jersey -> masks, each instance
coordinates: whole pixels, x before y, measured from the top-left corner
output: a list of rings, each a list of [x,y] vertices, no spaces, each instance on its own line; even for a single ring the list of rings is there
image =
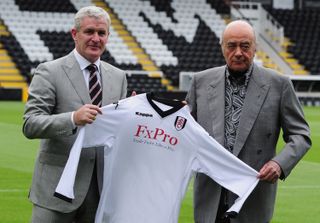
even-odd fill
[[[85,125],[80,131],[71,151],[68,161],[56,190],[57,195],[70,199],[74,198],[73,191],[73,186],[80,154],[82,148],[97,146],[105,146],[105,158],[104,181],[101,197],[96,216],[96,223],[130,223],[134,222],[147,223],[174,223],[178,222],[180,206],[193,172],[200,172],[206,174],[222,186],[238,195],[238,198],[226,213],[238,213],[245,200],[258,183],[258,173],[224,148],[205,131],[193,118],[187,105],[177,101],[161,99],[156,99],[152,93],[139,95],[121,100],[116,104],[112,104],[101,108],[103,114],[98,116],[94,123]]]

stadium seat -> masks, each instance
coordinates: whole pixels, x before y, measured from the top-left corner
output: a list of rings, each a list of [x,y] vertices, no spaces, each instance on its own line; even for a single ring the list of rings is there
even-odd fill
[[[220,51],[219,38],[225,26],[225,22],[217,12],[228,13],[228,8],[221,0],[217,1],[201,0],[197,1],[189,0],[106,0],[107,3],[129,32],[137,41],[140,46],[148,55],[159,69],[163,72],[164,77],[171,81],[172,85],[177,87],[179,83],[179,73],[183,71],[196,72],[211,67],[224,64],[224,60]],[[73,24],[74,13],[80,8],[93,2],[89,0],[50,0],[46,1],[38,0],[1,0],[0,5],[0,16],[12,35],[8,37],[1,36],[0,40],[4,45],[22,73],[29,79],[32,71],[40,62],[56,59],[72,51],[74,44],[70,34],[70,30]],[[117,33],[112,25],[110,29],[111,34],[109,38],[106,52],[102,55],[102,59],[124,70],[142,70],[142,66],[139,62],[137,55],[130,50],[119,33]],[[133,87],[131,81],[142,86],[144,90],[157,89],[161,91],[166,89],[160,81],[141,83],[133,80],[140,77],[128,77],[129,84]]]
[[[311,74],[320,74],[320,65],[319,61],[320,49],[318,42],[320,38],[320,29],[319,25],[320,21],[320,9],[312,8],[307,8],[299,10],[279,9],[268,8],[269,12],[285,27],[285,36],[289,37],[293,41],[293,45],[289,46],[288,51],[294,55],[294,57],[298,59],[300,63],[304,65],[309,70]]]

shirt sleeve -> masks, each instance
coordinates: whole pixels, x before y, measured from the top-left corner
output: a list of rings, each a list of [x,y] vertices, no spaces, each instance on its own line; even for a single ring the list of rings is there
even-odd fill
[[[116,104],[109,105],[101,108],[103,114],[98,114],[95,121],[91,124],[87,124],[85,127],[85,132],[82,147],[87,148],[99,146],[106,146],[106,145],[110,147],[110,144],[112,144],[112,140],[109,140],[115,136],[121,126],[121,122],[123,122],[126,116],[127,108],[126,110],[126,105],[122,103],[122,105]]]
[[[82,148],[86,148],[100,146],[106,146],[111,149],[114,136],[120,127],[120,121],[123,120],[121,117],[125,117],[126,107],[125,105],[121,106],[118,104],[112,104],[101,108],[102,114],[97,116],[96,120],[92,124],[88,124],[80,128],[78,135],[71,149],[69,157],[60,179],[55,191],[54,196],[58,197],[66,201],[71,202],[74,197],[74,185]]]
[[[259,180],[258,177],[258,172],[246,164],[224,148],[203,129],[200,125],[196,124],[193,129],[196,141],[192,142],[198,150],[197,151],[196,164],[194,168],[195,172],[200,172],[206,174],[220,185],[238,195],[238,199],[234,203],[227,212],[227,214],[234,214],[239,212],[244,202],[256,186]]]
[[[67,162],[60,179],[55,191],[54,196],[55,196],[64,200],[68,202],[71,202],[74,197],[74,191],[73,189],[79,161],[85,132],[85,128],[81,127],[79,131],[79,133],[76,140],[71,149]]]

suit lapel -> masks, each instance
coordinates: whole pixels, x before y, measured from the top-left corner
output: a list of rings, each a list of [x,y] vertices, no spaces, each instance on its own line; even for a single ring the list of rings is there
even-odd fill
[[[91,101],[87,86],[86,84],[79,65],[74,56],[72,52],[66,57],[66,62],[62,66],[63,69],[70,80],[74,88],[84,104],[89,104],[92,102]],[[101,79],[101,85],[103,94],[102,101],[102,106],[105,105],[112,103],[113,101],[114,96],[112,95],[113,91],[112,90],[113,88],[111,80],[112,80],[111,76],[111,72],[110,68],[103,63],[102,62],[100,67]]]
[[[225,96],[225,65],[218,70],[217,69],[216,74],[213,75],[216,79],[209,85],[207,90],[208,94],[208,101],[209,111],[210,111],[208,115],[212,117],[213,137],[222,145],[224,145],[224,118]]]
[[[248,87],[241,115],[239,126],[237,132],[238,130],[233,152],[237,157],[243,147],[250,132],[251,131],[256,119],[263,104],[267,95],[268,91],[271,85],[265,81],[263,77],[264,73],[260,72],[258,66],[254,66],[252,76],[250,81]]]
[[[66,63],[61,66],[70,80],[75,90],[81,99],[84,105],[85,104],[91,103],[91,101],[90,96],[83,76],[80,67],[73,54],[73,52],[71,52],[66,58]]]
[[[106,105],[115,102],[111,100],[113,99],[112,98],[113,88],[111,81],[112,80],[111,75],[112,72],[110,70],[105,64],[101,63],[101,68],[100,66],[101,74],[102,90],[103,94],[102,105]]]

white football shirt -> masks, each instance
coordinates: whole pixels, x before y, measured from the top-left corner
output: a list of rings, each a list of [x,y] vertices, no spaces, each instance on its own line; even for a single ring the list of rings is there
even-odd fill
[[[180,206],[189,182],[193,172],[200,172],[206,174],[221,185],[239,196],[227,213],[238,213],[246,199],[258,183],[258,173],[229,152],[211,137],[191,116],[188,106],[176,101],[155,98],[152,94],[141,94],[101,108],[104,114],[98,116],[94,123],[87,125],[81,129],[71,151],[69,159],[55,193],[70,199],[74,198],[73,191],[73,186],[80,154],[82,148],[105,145],[105,158],[104,183],[100,201],[96,216],[96,223],[130,223],[134,222],[145,223],[174,223],[178,222]]]

